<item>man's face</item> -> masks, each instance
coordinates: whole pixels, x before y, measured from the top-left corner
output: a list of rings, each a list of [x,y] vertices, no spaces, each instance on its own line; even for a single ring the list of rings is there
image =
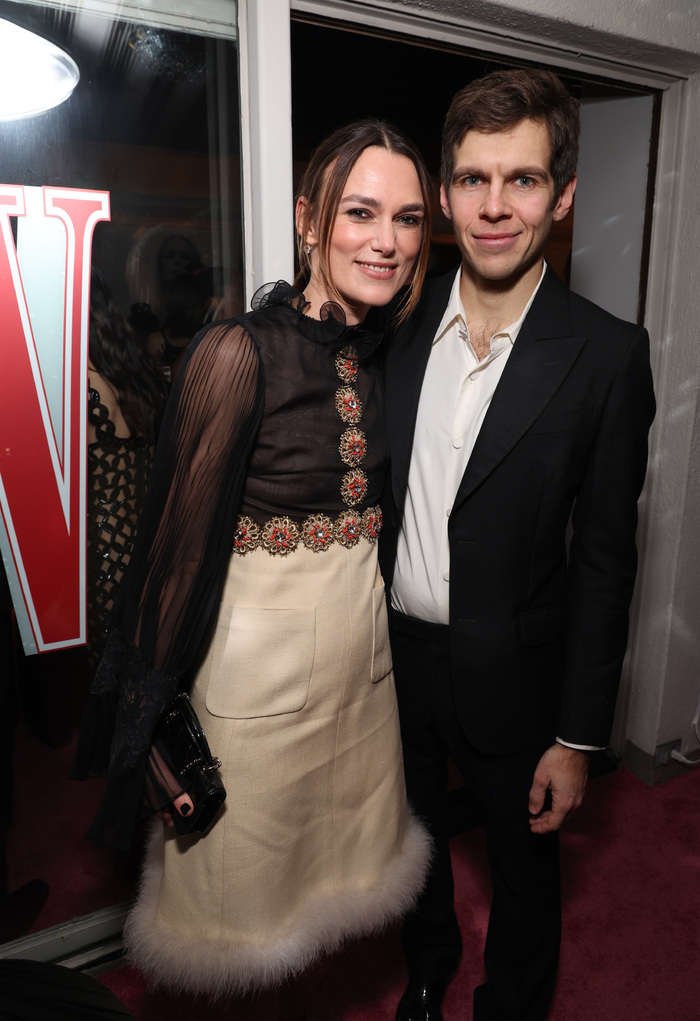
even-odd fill
[[[455,151],[454,169],[449,188],[441,187],[441,205],[446,216],[451,219],[466,271],[476,283],[498,282],[517,283],[528,271],[539,272],[543,250],[553,221],[563,219],[571,207],[576,179],[568,183],[556,201],[550,169],[550,142],[546,124],[526,118],[511,129],[492,133],[470,130]]]

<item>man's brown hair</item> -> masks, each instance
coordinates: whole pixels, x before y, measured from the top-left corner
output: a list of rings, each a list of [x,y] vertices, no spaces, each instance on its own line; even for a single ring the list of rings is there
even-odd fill
[[[441,174],[444,185],[449,190],[454,169],[454,154],[469,130],[492,133],[508,130],[526,118],[546,124],[551,144],[550,170],[557,198],[576,172],[580,126],[579,104],[556,75],[548,71],[519,69],[510,69],[494,72],[471,82],[455,95],[448,110],[443,130]]]

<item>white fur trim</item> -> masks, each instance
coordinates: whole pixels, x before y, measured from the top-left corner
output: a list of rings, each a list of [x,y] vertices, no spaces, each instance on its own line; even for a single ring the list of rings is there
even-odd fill
[[[143,872],[137,901],[127,920],[124,933],[130,959],[156,985],[163,984],[175,989],[217,997],[275,987],[294,975],[302,972],[321,956],[339,949],[347,939],[375,933],[411,909],[424,884],[431,853],[430,838],[420,823],[411,816],[401,855],[371,888],[360,891],[342,890],[306,906],[275,941],[266,945],[204,939],[174,929],[156,915],[163,864],[163,846],[162,823],[154,828],[146,866]]]

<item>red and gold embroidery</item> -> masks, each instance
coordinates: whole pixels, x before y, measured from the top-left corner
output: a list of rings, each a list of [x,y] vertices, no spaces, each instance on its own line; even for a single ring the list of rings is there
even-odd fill
[[[285,517],[275,517],[266,522],[262,530],[262,546],[271,554],[285,556],[296,549],[299,542],[299,526],[289,518]]]
[[[371,507],[366,509],[362,516],[362,532],[364,536],[371,544],[375,544],[381,531],[382,523],[382,513],[380,507]]]
[[[350,387],[343,387],[336,392],[335,403],[336,408],[342,420],[347,423],[356,424],[360,419],[362,412],[362,405],[358,395],[354,389]]]
[[[356,545],[360,538],[362,532],[360,515],[351,510],[340,513],[337,519],[334,530],[336,541],[346,548],[350,548]]]
[[[367,450],[367,442],[365,434],[362,430],[355,428],[349,428],[341,435],[339,449],[342,459],[344,463],[353,467],[359,464],[365,457]]]
[[[255,549],[259,545],[260,531],[253,519],[247,516],[240,516],[237,521],[236,528],[233,538],[233,550],[243,555]]]
[[[366,509],[362,515],[352,509],[340,513],[335,521],[323,514],[309,515],[301,525],[286,517],[274,517],[259,527],[250,517],[238,517],[233,543],[233,552],[243,555],[260,547],[273,555],[287,555],[299,547],[300,543],[313,552],[322,552],[336,542],[348,548],[354,546],[362,536],[372,544],[376,542],[382,527],[382,517],[380,508],[376,506]]]
[[[335,360],[335,364],[338,375],[344,382],[349,383],[353,382],[356,378],[358,373],[358,359],[356,349],[351,345],[347,345],[338,352]]]
[[[345,503],[352,507],[362,502],[366,495],[368,488],[368,478],[364,471],[360,469],[355,469],[346,473],[343,478],[341,488],[341,496]]]
[[[307,548],[315,552],[319,552],[327,550],[334,540],[333,523],[331,519],[324,515],[316,515],[306,518],[302,526],[302,541]]]
[[[334,521],[324,514],[309,515],[300,525],[287,516],[275,516],[259,526],[248,516],[239,516],[233,539],[233,551],[242,555],[260,547],[272,555],[286,556],[296,550],[301,544],[312,552],[323,552],[336,542],[347,548],[354,547],[363,536],[372,544],[376,543],[382,524],[380,507],[370,507],[361,514],[351,509],[341,512]],[[335,395],[335,406],[341,419],[350,426],[341,435],[338,449],[342,460],[350,469],[342,478],[340,494],[344,502],[350,508],[363,502],[369,489],[369,481],[366,474],[359,466],[367,454],[367,437],[363,430],[356,427],[362,415],[362,404],[357,392],[351,385],[339,387]],[[336,354],[335,365],[340,380],[347,384],[354,382],[358,374],[358,357],[353,345],[346,345]]]

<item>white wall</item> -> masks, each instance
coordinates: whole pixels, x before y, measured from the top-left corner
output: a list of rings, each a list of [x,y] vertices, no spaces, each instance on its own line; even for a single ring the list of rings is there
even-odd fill
[[[698,391],[700,376],[700,187],[700,21],[696,0],[560,0],[404,0],[403,4],[380,0],[340,0],[344,8],[405,11],[441,23],[443,30],[451,25],[494,34],[503,40],[552,48],[552,64],[556,66],[558,50],[564,66],[575,69],[578,55],[625,65],[632,80],[639,68],[676,76],[664,95],[646,321],[652,338],[654,368],[659,409],[652,432],[649,476],[642,501],[639,537],[641,561],[616,731],[616,745],[621,748],[626,738],[651,761],[657,745],[680,738],[686,755],[699,747],[691,722],[697,707],[700,678],[700,479],[700,399]]]
[[[655,343],[655,375],[659,410],[654,428],[643,542],[644,562],[636,599],[637,618],[635,640],[629,659],[632,681],[627,694],[626,737],[638,748],[650,753],[660,744],[681,738],[683,752],[696,752],[699,743],[691,726],[700,684],[700,578],[698,547],[700,536],[699,394],[700,380],[700,292],[698,272],[700,265],[700,194],[697,187],[700,176],[700,74],[692,76],[685,87],[680,151],[666,162],[665,174],[676,193],[673,203],[657,211],[655,228],[659,235],[654,246],[648,320]]]
[[[620,318],[633,321],[637,318],[653,105],[653,97],[648,95],[590,101],[581,103],[581,132],[574,219],[571,276],[571,288]]]
[[[401,3],[374,3],[370,0],[353,0],[359,6],[389,6],[417,10],[426,15],[433,13],[460,22],[483,25],[491,31],[566,48],[573,53],[590,53],[635,65],[689,74],[697,73],[700,48],[700,32],[697,0],[586,0],[585,6],[578,0],[421,0],[405,0]]]

